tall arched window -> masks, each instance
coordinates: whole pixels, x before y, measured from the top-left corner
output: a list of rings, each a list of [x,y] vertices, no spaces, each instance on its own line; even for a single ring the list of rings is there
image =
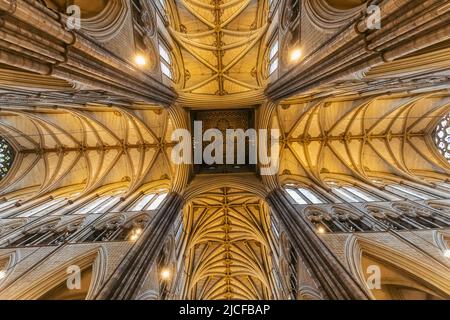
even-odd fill
[[[36,205],[30,208],[23,210],[24,211],[17,216],[18,217],[22,218],[35,217],[40,217],[47,214],[54,212],[62,207],[66,203],[67,199],[66,197],[60,197],[62,198],[57,198],[49,200],[41,204]]]
[[[166,191],[161,193],[152,193],[141,196],[129,209],[128,211],[134,212],[139,211],[155,210],[158,209],[161,204],[165,199],[167,195]]]
[[[278,37],[275,37],[272,41],[270,45],[270,48],[268,54],[268,75],[271,76],[274,72],[278,70],[279,64],[279,41]]]
[[[445,158],[449,163],[450,161],[450,112],[448,115],[441,120],[437,127],[435,131],[435,142],[437,146],[439,151]]]
[[[14,150],[12,147],[4,138],[0,137],[0,180],[2,180],[8,173],[13,163],[15,152],[14,154]]]
[[[160,43],[159,46],[159,51],[161,63],[161,70],[163,74],[169,78],[169,79],[174,80],[173,67],[173,63],[172,58],[166,46],[162,43]]]
[[[405,199],[407,199],[415,201],[422,200],[430,200],[437,199],[437,197],[419,189],[402,184],[391,184],[393,185],[386,186],[386,188],[385,189]]]
[[[118,195],[103,195],[91,201],[83,207],[75,212],[75,214],[79,214],[81,215],[95,213],[104,213],[109,211],[120,202],[120,196]]]
[[[292,185],[287,185],[286,190],[293,199],[298,204],[306,205],[307,204],[322,204],[327,202],[319,195],[314,191],[309,188],[301,187],[295,187]]]
[[[373,195],[365,190],[359,187],[351,185],[341,185],[338,183],[333,181],[328,183],[332,186],[332,192],[345,202],[353,203],[370,202],[381,201],[384,200],[377,197]]]

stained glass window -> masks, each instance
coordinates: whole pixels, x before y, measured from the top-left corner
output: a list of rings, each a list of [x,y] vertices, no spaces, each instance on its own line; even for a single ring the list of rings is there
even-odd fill
[[[438,147],[440,153],[446,158],[449,163],[450,161],[450,112],[446,117],[441,120],[436,129],[435,140],[436,144]]]
[[[3,138],[0,137],[0,180],[4,178],[7,174],[12,165],[14,158],[14,151],[10,144]]]

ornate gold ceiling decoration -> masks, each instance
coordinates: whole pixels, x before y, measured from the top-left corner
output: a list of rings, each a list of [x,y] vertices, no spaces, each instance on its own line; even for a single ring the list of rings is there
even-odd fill
[[[182,58],[186,72],[188,76],[179,91],[179,102],[188,105],[195,105],[216,106],[238,104],[242,105],[257,104],[263,100],[263,84],[256,74],[258,57],[260,53],[259,46],[261,40],[266,33],[268,25],[263,12],[263,1],[249,0],[215,0],[211,1],[203,0],[182,0],[176,3],[182,25],[170,27],[170,31],[172,35],[182,49]]]

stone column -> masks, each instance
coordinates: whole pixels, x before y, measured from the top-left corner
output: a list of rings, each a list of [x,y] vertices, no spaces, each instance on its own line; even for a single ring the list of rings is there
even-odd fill
[[[164,245],[170,229],[176,219],[182,208],[182,198],[179,194],[172,192],[167,197],[163,205],[158,211],[144,231],[140,238],[131,249],[118,267],[96,296],[96,300],[130,300],[136,298],[138,292],[150,269],[155,262]]]
[[[311,271],[312,274],[320,285],[321,289],[326,295],[325,299],[340,300],[365,300],[369,299],[368,295],[360,285],[350,274],[344,267],[329,248],[325,245],[307,219],[300,214],[290,202],[283,189],[279,188],[272,191],[267,198],[267,201],[278,218],[283,224],[292,242],[302,259]]]

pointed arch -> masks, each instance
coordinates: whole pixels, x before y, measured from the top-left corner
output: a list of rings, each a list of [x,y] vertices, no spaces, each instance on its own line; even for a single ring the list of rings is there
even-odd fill
[[[12,298],[15,300],[54,300],[60,298],[64,298],[78,300],[81,296],[85,300],[89,300],[93,298],[96,292],[98,291],[105,280],[107,267],[107,253],[105,247],[101,246],[95,249],[77,257],[71,260],[60,267],[47,273],[47,275],[42,277],[40,281],[24,289]],[[83,288],[75,296],[67,295],[63,288],[68,291],[67,287],[65,287],[68,276],[68,268],[72,266],[78,266],[82,273],[81,277],[84,284],[88,284],[88,288]]]
[[[407,293],[402,296],[405,299],[415,300],[418,294],[435,299],[450,299],[450,286],[448,282],[448,268],[440,268],[435,265],[425,263],[419,259],[413,256],[408,256],[401,252],[386,246],[367,239],[357,238],[356,236],[352,236],[347,239],[345,250],[346,263],[354,277],[362,283],[369,296],[373,299],[401,299],[401,293]],[[367,275],[363,268],[370,264],[374,264],[381,268],[381,290],[370,290],[368,286]]]
[[[0,254],[0,272],[2,276],[0,278],[0,291],[5,283],[6,284],[8,278],[10,274],[14,273],[14,268],[19,260],[20,256],[18,251],[14,251],[6,254]]]

